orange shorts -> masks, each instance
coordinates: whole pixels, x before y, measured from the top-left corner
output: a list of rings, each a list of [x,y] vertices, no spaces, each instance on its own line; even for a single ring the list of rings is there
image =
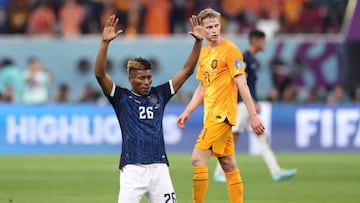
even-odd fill
[[[205,122],[204,126],[198,137],[197,141],[195,145],[196,148],[204,150],[210,150],[213,152],[212,156],[222,157],[227,156],[234,155],[235,151],[233,136],[232,131],[232,125],[231,125],[227,122]]]

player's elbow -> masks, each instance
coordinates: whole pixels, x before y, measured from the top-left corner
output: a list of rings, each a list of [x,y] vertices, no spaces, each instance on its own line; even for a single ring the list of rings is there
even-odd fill
[[[99,68],[95,67],[94,72],[95,77],[98,78],[104,78],[106,74],[105,73],[104,71],[99,70]]]

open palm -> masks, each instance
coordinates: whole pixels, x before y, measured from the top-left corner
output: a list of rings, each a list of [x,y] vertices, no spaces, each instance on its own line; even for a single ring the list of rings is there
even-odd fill
[[[105,41],[110,41],[114,39],[122,33],[122,30],[120,30],[116,31],[116,29],[119,19],[114,17],[116,16],[115,15],[111,15],[107,20],[104,27],[102,35],[102,39]]]
[[[204,31],[203,27],[200,22],[197,16],[196,15],[192,15],[190,19],[189,18],[190,22],[190,23],[192,27],[192,31],[189,32],[189,34],[191,34],[194,38],[198,40],[202,40],[204,35]]]

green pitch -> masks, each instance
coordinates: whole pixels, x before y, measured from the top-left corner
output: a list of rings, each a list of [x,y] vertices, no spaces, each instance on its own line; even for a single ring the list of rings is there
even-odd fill
[[[119,174],[117,169],[118,155],[54,155],[50,156],[0,156],[0,203],[109,203],[117,201],[118,187],[118,178]],[[293,179],[285,182],[275,183],[271,179],[261,157],[242,154],[237,155],[238,162],[244,182],[246,203],[360,203],[360,153],[346,153],[306,154],[277,154],[278,159],[283,167],[298,167],[298,175]],[[190,159],[190,154],[169,154],[171,172],[175,189],[177,193],[178,202],[191,203],[191,189],[192,169]],[[228,202],[226,187],[225,183],[216,183],[210,180],[206,203],[217,203]],[[215,160],[212,158],[209,163],[210,176],[214,170]]]

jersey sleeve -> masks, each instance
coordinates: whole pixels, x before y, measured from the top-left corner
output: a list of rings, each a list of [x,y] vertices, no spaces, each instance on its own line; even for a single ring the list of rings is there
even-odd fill
[[[169,81],[163,84],[156,87],[156,90],[157,88],[159,92],[160,91],[163,97],[165,103],[167,103],[176,92],[175,92],[172,82],[171,78]]]
[[[125,91],[125,89],[120,87],[121,86],[116,86],[114,82],[112,88],[112,89],[110,93],[110,95],[106,95],[105,93],[105,95],[109,101],[112,105],[112,106],[116,106],[116,103],[120,101],[121,94],[122,95]]]
[[[225,61],[228,66],[232,78],[233,78],[237,75],[241,74],[245,74],[245,64],[243,60],[243,55],[241,51],[235,46],[229,46],[226,56]]]

